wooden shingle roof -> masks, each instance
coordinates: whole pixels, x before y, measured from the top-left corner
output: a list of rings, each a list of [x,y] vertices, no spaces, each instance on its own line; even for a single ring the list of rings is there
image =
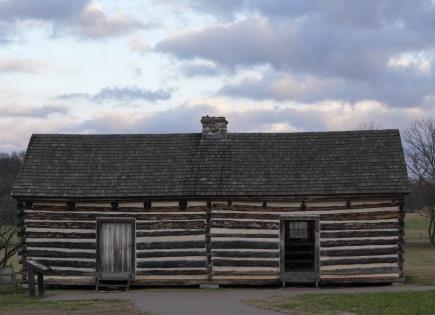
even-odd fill
[[[201,133],[185,134],[90,135],[79,135],[41,134],[32,136],[23,165],[16,180],[12,194],[16,197],[99,198],[160,197],[225,197],[229,196],[278,197],[378,194],[402,194],[408,192],[408,182],[399,130],[376,130],[371,131],[318,132],[296,133],[228,133],[225,138],[204,138]]]

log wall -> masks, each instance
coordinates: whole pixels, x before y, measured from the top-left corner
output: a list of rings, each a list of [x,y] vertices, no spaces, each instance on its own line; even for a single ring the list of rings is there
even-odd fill
[[[49,283],[78,284],[94,284],[96,267],[96,219],[100,217],[129,217],[136,219],[136,284],[196,284],[210,281],[223,284],[280,283],[280,250],[279,227],[281,216],[314,214],[320,217],[320,282],[380,281],[387,282],[398,281],[403,275],[403,211],[398,200],[383,200],[337,201],[298,203],[271,202],[267,203],[259,202],[189,202],[187,209],[180,209],[177,202],[153,202],[151,209],[145,209],[142,203],[120,203],[118,208],[112,208],[109,203],[77,203],[74,209],[68,209],[65,203],[34,203],[30,206],[24,205],[22,236],[25,245],[21,253],[24,258],[33,258],[52,267],[53,271],[48,278]]]

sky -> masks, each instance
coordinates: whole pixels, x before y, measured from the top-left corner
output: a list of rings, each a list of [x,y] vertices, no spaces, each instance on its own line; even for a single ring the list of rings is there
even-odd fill
[[[378,128],[399,128],[402,132],[415,120],[435,116],[435,3],[430,0],[315,0],[126,0],[0,0],[0,152],[24,151],[32,133],[156,133],[201,132],[200,117],[206,115],[226,116],[229,132],[287,132],[361,129],[363,125]]]

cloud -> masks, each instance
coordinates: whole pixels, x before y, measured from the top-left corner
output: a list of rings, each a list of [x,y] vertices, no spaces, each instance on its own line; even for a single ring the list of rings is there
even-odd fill
[[[170,54],[182,60],[193,60],[199,58],[211,61],[225,67],[234,68],[239,65],[250,66],[266,64],[280,70],[289,70],[326,76],[337,76],[349,79],[366,79],[383,73],[390,57],[404,50],[415,49],[423,49],[435,44],[405,30],[396,30],[386,29],[357,32],[347,29],[340,29],[317,18],[307,19],[296,24],[278,22],[269,20],[263,17],[252,17],[244,20],[214,25],[177,33],[157,43],[155,50]]]
[[[131,50],[139,53],[145,53],[151,50],[151,47],[143,37],[139,36],[136,36],[132,38],[129,43],[129,46]]]
[[[239,97],[257,100],[293,101],[308,102],[326,99],[337,98],[338,94],[333,96],[334,90],[338,83],[336,80],[328,79],[323,80],[312,76],[293,76],[287,73],[277,73],[273,71],[269,71],[259,76],[254,76],[246,77],[240,80],[229,82],[223,85],[218,92],[218,94],[239,98]]]
[[[260,66],[270,67],[270,73],[240,80],[228,82],[217,92],[221,95],[259,100],[268,99],[282,102],[290,100],[307,102],[333,99],[354,102],[365,100],[374,100],[387,103],[392,106],[416,106],[435,96],[435,75],[432,70],[435,56],[435,41],[432,35],[435,31],[435,5],[429,0],[419,0],[411,5],[409,1],[345,1],[331,0],[318,2],[310,1],[268,1],[245,0],[241,1],[187,1],[194,10],[212,14],[218,17],[219,22],[174,33],[159,41],[154,47],[156,51],[168,54],[184,62],[189,62],[200,59],[214,64],[217,68],[236,72]]]
[[[219,95],[256,100],[272,100],[280,102],[289,101],[307,103],[325,100],[341,100],[351,102],[369,99],[387,103],[391,106],[414,106],[421,103],[428,97],[435,95],[435,76],[427,74],[428,70],[413,72],[403,71],[402,66],[385,73],[383,80],[373,82],[355,81],[331,77],[321,77],[310,75],[301,75],[296,73],[280,72],[269,70],[257,76],[251,76],[225,83],[218,91]]]
[[[35,73],[39,71],[42,66],[41,63],[35,61],[30,59],[21,59],[17,58],[1,57],[0,55],[0,73],[20,72],[27,73]]]
[[[47,105],[39,106],[35,107],[35,106],[10,105],[8,106],[4,106],[0,107],[0,116],[5,117],[14,117],[41,118],[45,118],[53,114],[66,114],[70,111],[66,107],[57,105]]]
[[[46,117],[23,117],[18,125],[15,120],[0,115],[0,150],[15,151],[25,149],[31,133],[156,133],[201,132],[200,118],[205,115],[217,115],[227,117],[229,132],[284,132],[307,131],[340,130],[358,129],[363,122],[373,122],[381,128],[407,128],[412,120],[435,115],[435,107],[421,108],[394,108],[376,101],[351,102],[329,101],[294,106],[262,107],[252,103],[245,107],[236,106],[221,99],[209,99],[189,102],[168,109],[145,112],[132,109],[127,110],[121,109],[106,111],[97,111],[90,115],[88,119],[78,121],[71,115],[66,116],[50,115]]]
[[[401,0],[369,0],[365,1],[355,0],[299,1],[277,0],[273,1],[253,0],[224,0],[220,1],[208,0],[184,0],[183,3],[194,10],[203,13],[208,13],[223,18],[232,19],[240,15],[253,15],[257,14],[273,18],[291,19],[308,18],[315,16],[319,16],[323,19],[327,20],[336,25],[362,29],[375,28],[382,28],[387,24],[391,24],[403,22],[407,25],[414,25],[430,19],[434,13],[433,3],[429,0],[417,0],[413,1]],[[424,18],[422,19],[414,18],[417,16]]]
[[[21,22],[28,21],[39,21],[51,23],[55,34],[72,33],[82,38],[95,39],[100,39],[121,36],[130,33],[135,30],[155,26],[155,23],[146,23],[132,16],[119,12],[111,14],[107,13],[100,5],[94,3],[90,0],[27,0],[13,1],[15,0],[5,0],[0,3],[0,24],[7,25],[10,30]]]
[[[183,75],[187,77],[202,76],[215,76],[223,72],[223,69],[219,68],[215,63],[204,61],[196,61],[192,62],[187,62],[183,63],[180,67],[180,70]]]
[[[112,101],[125,101],[125,102],[141,100],[150,101],[166,100],[171,97],[171,93],[169,91],[158,89],[160,90],[150,90],[133,86],[127,87],[107,87],[102,89],[98,92],[94,94],[84,93],[76,93],[62,94],[55,97],[59,100],[84,99],[91,101],[99,102]]]
[[[27,19],[36,20],[62,20],[71,18],[73,16],[79,15],[86,7],[90,2],[90,0],[76,0],[72,1],[68,0],[22,0],[18,1],[10,0],[3,0],[0,4],[0,19],[8,21],[27,20]]]
[[[272,110],[254,106],[246,110],[237,110],[235,105],[233,110],[222,110],[222,106],[217,105],[221,102],[205,101],[204,103],[190,104],[184,104],[165,110],[160,110],[148,113],[128,112],[117,113],[113,112],[97,112],[88,119],[74,126],[70,132],[102,133],[166,133],[189,132],[201,132],[200,118],[205,115],[212,115],[225,116],[229,122],[228,128],[230,132],[288,132],[338,130],[348,130],[359,129],[362,122],[373,121],[382,128],[407,128],[412,120],[424,117],[429,114],[434,114],[435,109],[424,111],[418,109],[398,108],[391,108],[384,104],[374,101],[364,101],[355,103],[332,101],[315,103],[303,106],[289,107],[276,107]]]
[[[134,30],[144,28],[149,26],[141,21],[123,13],[118,13],[109,15],[98,5],[88,4],[80,14],[71,20],[71,26],[74,31],[80,35],[87,38],[94,39],[121,36],[129,33]]]

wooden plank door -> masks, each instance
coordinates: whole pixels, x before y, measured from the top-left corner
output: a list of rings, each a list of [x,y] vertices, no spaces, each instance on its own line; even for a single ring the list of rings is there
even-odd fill
[[[98,260],[97,264],[98,268],[98,272],[107,274],[112,273],[134,273],[134,222],[117,221],[112,219],[108,220],[101,219],[98,223],[98,233],[99,237],[98,242]]]

